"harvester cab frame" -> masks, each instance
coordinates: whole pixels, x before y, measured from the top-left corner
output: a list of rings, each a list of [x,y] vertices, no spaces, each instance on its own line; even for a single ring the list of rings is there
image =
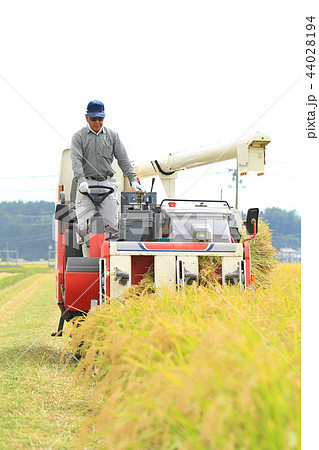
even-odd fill
[[[76,317],[86,315],[94,306],[120,299],[127,288],[139,283],[145,273],[152,267],[154,274],[154,284],[156,288],[168,287],[179,290],[194,283],[199,283],[199,258],[206,256],[217,257],[220,262],[219,282],[223,286],[228,284],[239,285],[240,289],[247,289],[252,283],[254,278],[251,273],[249,240],[255,237],[258,230],[258,208],[249,209],[244,223],[239,211],[229,206],[228,202],[219,200],[191,199],[178,199],[174,196],[176,172],[184,168],[212,163],[217,156],[227,159],[224,154],[228,151],[230,160],[234,157],[234,151],[230,152],[228,145],[213,147],[211,153],[213,157],[209,158],[207,147],[203,152],[203,157],[201,162],[197,152],[193,166],[189,161],[189,153],[169,155],[169,167],[162,161],[157,164],[143,164],[134,168],[138,176],[159,175],[168,195],[158,204],[157,193],[153,192],[154,178],[151,191],[143,194],[134,192],[128,189],[128,180],[122,177],[120,169],[116,171],[121,201],[119,223],[119,236],[116,240],[109,236],[99,212],[99,206],[111,191],[109,187],[107,193],[91,193],[95,188],[104,189],[99,185],[90,187],[89,197],[95,206],[95,212],[89,221],[88,234],[81,235],[89,247],[90,257],[83,257],[81,247],[76,241],[76,233],[80,233],[74,207],[76,186],[71,167],[70,152],[67,148],[62,155],[59,193],[55,216],[57,221],[56,232],[56,296],[61,313],[58,331],[52,335],[61,335],[64,323]],[[239,141],[241,159],[247,170],[263,170],[265,149],[270,140],[268,136],[259,133],[256,142],[250,138],[246,141],[247,159],[243,158],[243,140]],[[247,235],[253,236],[245,239]]]

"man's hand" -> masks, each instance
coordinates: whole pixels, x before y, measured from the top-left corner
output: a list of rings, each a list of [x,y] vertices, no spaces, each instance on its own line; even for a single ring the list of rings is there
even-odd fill
[[[146,193],[146,191],[137,180],[136,181],[132,181],[132,186],[136,192],[139,192]]]
[[[85,181],[81,183],[80,182],[79,191],[82,193],[89,193],[89,186],[87,182]]]

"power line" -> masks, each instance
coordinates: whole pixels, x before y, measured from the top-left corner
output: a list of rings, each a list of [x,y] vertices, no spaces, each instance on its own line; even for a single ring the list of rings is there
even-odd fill
[[[37,114],[50,126],[53,131],[55,131],[58,136],[65,142],[69,145],[69,141],[65,139],[65,137],[47,120],[46,119],[24,96],[5,78],[1,73],[0,76],[3,80],[18,96],[22,98],[25,103]]]
[[[288,161],[281,161],[269,159],[268,162],[271,163],[282,164],[286,165],[290,165],[301,166],[301,163],[294,162]]]
[[[13,179],[28,179],[33,178],[31,179],[38,178],[58,178],[58,175],[32,175],[26,176],[27,175],[23,176],[12,176],[0,177],[0,179],[6,180]]]
[[[49,236],[49,237],[40,238],[36,239],[24,240],[17,241],[17,240],[12,241],[8,240],[8,239],[4,241],[0,241],[0,243],[16,244],[17,242],[18,244],[25,243],[40,241],[49,240],[55,240],[51,237],[53,236]]]
[[[52,224],[51,220],[50,222],[43,223],[29,224],[21,222],[19,223],[14,223],[14,225],[26,228],[31,227],[39,226],[44,227],[51,226],[51,222]],[[7,224],[7,221],[6,222]],[[11,223],[12,225],[12,222]]]
[[[206,176],[212,177],[213,176],[223,174],[229,174],[234,169],[226,169],[226,170],[215,172],[209,172],[202,175],[203,177]],[[196,175],[179,175],[178,179],[185,179],[192,178],[196,178],[199,176],[195,174]]]
[[[52,214],[40,215],[31,215],[15,214],[11,214],[3,212],[3,215],[7,214],[9,215],[5,218],[7,219],[9,217],[21,217],[34,218],[45,217],[49,217],[51,218],[54,213],[54,211]]]
[[[39,192],[56,191],[56,189],[39,189],[35,190],[25,190],[21,191],[21,190],[14,191],[10,190],[4,191],[0,191],[0,194],[5,193],[5,194],[16,193],[22,193],[20,194],[27,192]]]

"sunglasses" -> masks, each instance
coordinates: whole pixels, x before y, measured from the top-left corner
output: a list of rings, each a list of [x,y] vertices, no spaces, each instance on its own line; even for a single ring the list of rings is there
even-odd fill
[[[104,118],[100,117],[94,117],[90,118],[91,121],[96,122],[96,121],[103,122]]]

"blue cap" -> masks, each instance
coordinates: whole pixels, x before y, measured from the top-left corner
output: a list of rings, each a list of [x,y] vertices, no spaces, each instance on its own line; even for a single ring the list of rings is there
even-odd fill
[[[105,105],[101,102],[97,100],[92,100],[87,106],[87,113],[88,117],[105,117],[104,106]]]

